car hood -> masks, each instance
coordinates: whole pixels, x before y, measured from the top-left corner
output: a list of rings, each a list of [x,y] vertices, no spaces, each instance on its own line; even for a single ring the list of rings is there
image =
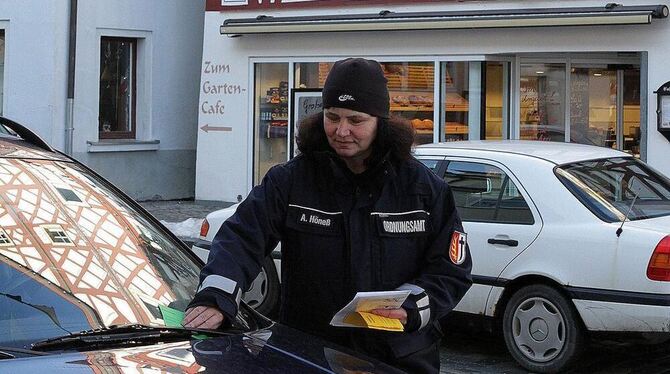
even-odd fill
[[[241,335],[227,336],[208,339],[151,345],[128,348],[57,354],[36,357],[12,359],[0,361],[0,372],[28,373],[48,368],[50,373],[92,372],[130,372],[143,371],[196,373],[203,370],[220,373],[342,373],[346,372],[399,373],[402,372],[375,360],[363,357],[345,349],[276,323],[272,327]]]
[[[670,216],[663,216],[659,217],[637,220],[633,221],[627,221],[624,225],[624,231],[626,227],[633,227],[657,232],[666,235],[670,235]]]

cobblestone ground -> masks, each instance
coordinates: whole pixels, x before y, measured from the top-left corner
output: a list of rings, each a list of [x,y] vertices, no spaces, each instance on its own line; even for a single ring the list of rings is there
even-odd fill
[[[449,331],[444,339],[440,354],[441,360],[441,374],[497,373],[514,374],[527,373],[508,354],[502,337],[485,334],[471,334],[461,331]],[[649,374],[670,373],[670,343],[659,345],[641,345],[597,341],[592,343],[577,365],[570,373],[630,374],[639,373]],[[190,219],[200,219],[205,217],[209,212],[229,206],[230,203],[203,201],[149,201],[139,203],[158,219],[170,223],[177,223]]]

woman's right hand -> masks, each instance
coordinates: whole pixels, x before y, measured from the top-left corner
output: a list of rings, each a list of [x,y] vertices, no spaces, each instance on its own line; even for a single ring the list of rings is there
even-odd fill
[[[183,320],[182,325],[187,328],[216,329],[222,325],[225,319],[224,315],[218,308],[209,306],[198,306],[196,307],[187,309]]]

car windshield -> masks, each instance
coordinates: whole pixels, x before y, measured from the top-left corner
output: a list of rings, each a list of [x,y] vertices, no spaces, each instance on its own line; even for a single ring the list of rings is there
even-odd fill
[[[174,317],[184,310],[194,294],[198,283],[199,265],[184,251],[185,247],[119,195],[105,182],[76,164],[50,160],[0,158],[0,346],[28,348],[33,342],[87,330],[126,324],[168,325],[168,316]]]
[[[655,217],[670,215],[670,180],[637,159],[630,157],[621,157],[586,161],[562,165],[556,169],[556,173],[561,180],[581,202],[600,218],[608,222],[623,221],[626,216],[630,220],[637,220]]]

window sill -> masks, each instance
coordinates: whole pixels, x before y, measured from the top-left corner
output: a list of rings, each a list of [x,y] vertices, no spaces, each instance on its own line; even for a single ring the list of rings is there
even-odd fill
[[[157,151],[159,148],[160,140],[154,140],[144,141],[136,140],[104,140],[96,142],[92,141],[87,141],[87,152],[93,153],[106,152],[121,152],[144,151]]]

